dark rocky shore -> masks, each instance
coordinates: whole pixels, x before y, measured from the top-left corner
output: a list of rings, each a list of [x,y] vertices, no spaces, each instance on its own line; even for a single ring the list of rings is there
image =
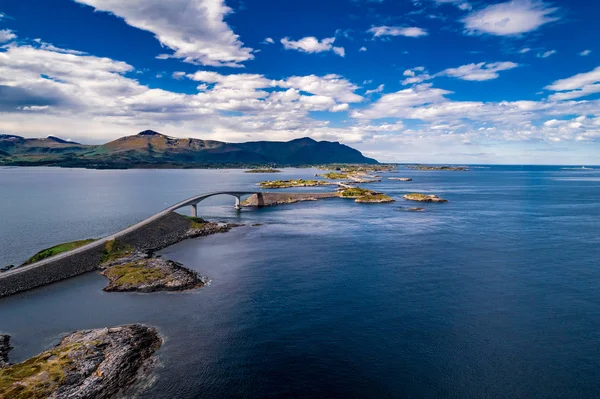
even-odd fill
[[[136,324],[117,327],[78,331],[63,338],[59,345],[21,363],[0,367],[0,398],[57,398],[103,399],[113,397],[132,385],[146,370],[149,360],[162,344],[162,339],[154,328]],[[0,357],[4,354],[0,345]],[[9,345],[6,338],[4,348]]]
[[[107,260],[99,267],[103,270],[101,274],[109,279],[111,283],[103,290],[109,292],[137,292],[148,293],[162,291],[182,291],[200,288],[207,284],[208,279],[176,262],[154,257],[154,253],[164,247],[156,247],[143,251],[130,246],[117,245],[108,256]],[[189,228],[178,236],[178,239],[165,247],[186,239],[199,237],[228,232],[234,227],[241,226],[236,224],[221,224],[213,222],[209,222],[199,218],[187,218],[178,214],[174,219],[185,218],[189,223]]]
[[[10,336],[6,335],[0,335],[0,369],[9,365],[8,360],[8,354],[12,348],[10,345]]]
[[[108,267],[101,274],[110,280],[109,285],[103,289],[108,292],[140,292],[147,293],[161,291],[181,291],[194,289],[203,287],[206,284],[207,280],[194,271],[188,269],[179,263],[159,258],[151,258],[141,255],[138,259],[124,258],[121,263]]]

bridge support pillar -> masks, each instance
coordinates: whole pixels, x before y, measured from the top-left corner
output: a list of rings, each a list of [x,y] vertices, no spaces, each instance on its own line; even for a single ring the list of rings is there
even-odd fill
[[[190,205],[191,209],[191,216],[196,218],[198,217],[197,214],[197,204],[192,204],[194,205]]]
[[[235,208],[236,210],[240,210],[242,209],[241,204],[241,198],[240,196],[236,196],[236,201]]]

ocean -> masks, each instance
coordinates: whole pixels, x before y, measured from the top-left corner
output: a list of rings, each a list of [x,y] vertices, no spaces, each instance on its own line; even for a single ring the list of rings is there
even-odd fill
[[[357,204],[350,200],[332,199],[236,212],[233,197],[217,196],[199,204],[199,217],[246,224],[228,233],[185,241],[160,251],[162,255],[211,278],[210,285],[192,293],[103,293],[107,280],[98,274],[91,273],[0,300],[0,332],[12,335],[12,361],[21,361],[57,343],[64,334],[76,330],[142,322],[157,327],[165,339],[150,377],[130,392],[134,397],[179,398],[315,398],[505,398],[509,397],[596,398],[600,387],[600,169],[579,170],[556,166],[481,166],[466,172],[400,170],[396,173],[383,173],[383,181],[362,186],[383,192],[397,200],[390,204]],[[316,169],[285,169],[278,175],[246,174],[239,170],[94,170],[47,168],[0,168],[0,266],[21,263],[38,250],[63,242],[106,235],[141,220],[180,200],[205,192],[253,189],[263,179],[314,178]],[[444,204],[415,204],[401,199],[408,192],[434,193],[450,201]],[[413,177],[413,182],[391,181],[387,177]],[[327,188],[288,189],[313,193]],[[425,212],[407,212],[413,206],[424,206]]]

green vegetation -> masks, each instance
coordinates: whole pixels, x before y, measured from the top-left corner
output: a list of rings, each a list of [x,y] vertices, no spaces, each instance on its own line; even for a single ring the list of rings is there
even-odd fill
[[[409,193],[411,194],[406,194],[404,197],[407,199],[417,201],[426,201],[429,197],[430,196],[420,193]]]
[[[74,242],[65,243],[49,248],[43,250],[37,253],[27,260],[23,265],[23,266],[31,264],[42,260],[59,254],[65,252],[75,249],[88,244],[94,241],[94,239],[86,239],[88,240],[72,241]]]
[[[201,218],[196,217],[186,216],[190,221],[190,228],[195,229],[203,228],[208,222],[205,220]]]
[[[428,195],[420,193],[411,193],[404,195],[404,199],[413,201],[422,202],[448,202],[448,201],[439,197],[435,195]]]
[[[347,188],[343,190],[338,193],[339,196],[345,198],[357,198],[365,196],[370,196],[378,194],[380,194],[376,192],[371,190],[363,189],[359,187],[355,187],[351,188]]]
[[[120,243],[115,240],[111,240],[106,243],[105,246],[102,259],[102,263],[104,263],[118,259],[125,256],[129,255],[134,252],[134,248],[129,245],[124,245]]]
[[[111,284],[115,286],[124,285],[134,285],[138,286],[142,284],[147,284],[166,278],[167,276],[163,271],[157,268],[147,267],[145,261],[141,261],[113,266],[107,269],[104,273],[111,281]]]
[[[81,347],[81,344],[71,344],[73,345],[60,346],[42,353],[22,363],[9,366],[0,370],[0,398],[29,399],[41,399],[49,397],[52,392],[65,381],[65,373],[74,369],[74,365],[69,355],[75,349]]]
[[[276,169],[266,168],[264,169],[251,169],[244,172],[246,173],[280,173],[281,171]]]
[[[274,189],[279,188],[302,187],[310,187],[328,185],[333,184],[327,182],[315,180],[309,180],[297,179],[295,180],[286,180],[268,181],[260,182],[259,185],[263,188]]]
[[[355,202],[362,203],[379,203],[394,202],[394,200],[390,197],[389,196],[384,194],[378,193],[379,194],[361,196],[355,200]]]
[[[346,179],[349,177],[347,173],[334,172],[330,172],[325,174],[319,175],[327,179],[334,180]]]
[[[371,190],[363,189],[359,187],[354,187],[352,188],[347,188],[337,193],[341,198],[348,198],[355,199],[355,202],[362,203],[376,203],[393,202],[394,200],[390,197],[382,193],[379,193]]]
[[[371,164],[329,164],[325,165],[317,166],[320,170],[331,170],[344,173],[360,173],[377,172],[381,172],[390,171],[396,168],[396,165],[378,164],[377,165]]]

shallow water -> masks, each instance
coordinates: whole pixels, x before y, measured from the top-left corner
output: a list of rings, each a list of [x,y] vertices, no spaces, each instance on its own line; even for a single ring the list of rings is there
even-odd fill
[[[563,170],[559,167],[497,167],[466,172],[425,172],[404,170],[389,177],[414,177],[414,182],[385,181],[368,186],[392,195],[398,203],[366,206],[336,199],[235,213],[231,197],[216,197],[200,204],[199,213],[204,217],[264,226],[238,228],[229,233],[183,242],[162,251],[164,255],[212,278],[210,286],[191,293],[119,294],[102,292],[106,279],[93,273],[0,300],[0,331],[13,335],[13,360],[22,360],[56,343],[62,334],[73,330],[139,322],[156,326],[167,339],[159,354],[161,365],[155,372],[156,382],[141,397],[459,397],[598,397],[600,365],[600,171]],[[289,170],[277,175],[253,175],[235,171],[159,170],[97,171],[41,168],[0,169],[0,265],[21,262],[38,249],[74,239],[103,236],[142,219],[171,204],[198,193],[225,189],[246,190],[265,178],[313,177],[317,170]],[[414,191],[438,194],[450,203],[418,205],[401,200],[402,194]],[[426,212],[412,213],[399,208],[425,206]]]

